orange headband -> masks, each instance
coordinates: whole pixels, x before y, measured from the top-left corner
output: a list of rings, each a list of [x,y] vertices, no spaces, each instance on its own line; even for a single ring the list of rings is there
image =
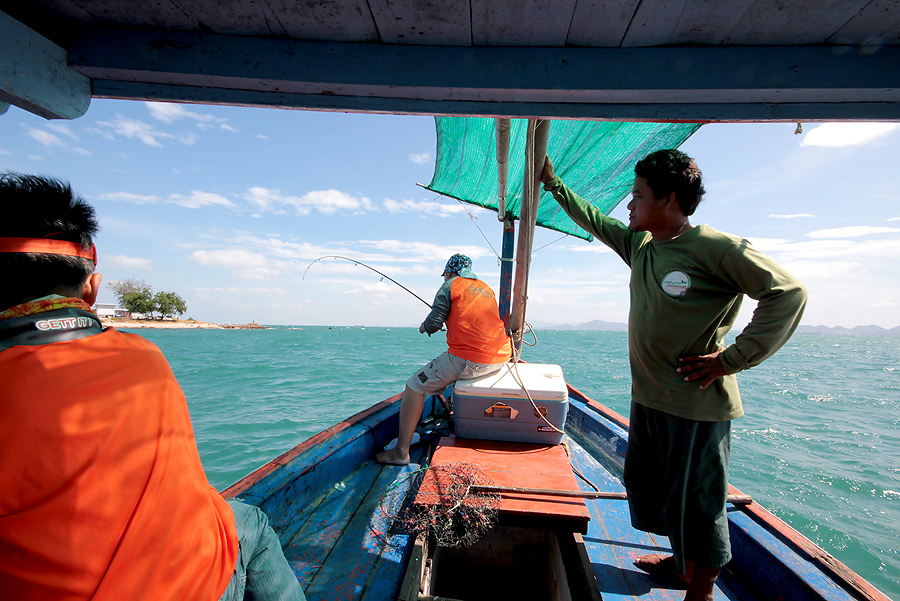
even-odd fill
[[[84,249],[82,245],[74,242],[43,238],[30,238],[0,237],[0,253],[40,253],[71,256],[79,257],[91,260],[97,265],[97,253],[95,244],[89,249]]]

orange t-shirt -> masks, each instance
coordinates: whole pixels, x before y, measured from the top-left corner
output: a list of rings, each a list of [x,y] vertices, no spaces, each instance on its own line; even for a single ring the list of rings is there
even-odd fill
[[[40,345],[13,346],[0,352],[0,480],[0,599],[45,600],[217,600],[230,580],[237,560],[238,542],[233,514],[226,501],[209,485],[200,461],[185,398],[167,362],[156,346],[140,337],[110,329],[85,338]]]
[[[499,316],[498,306],[492,289],[480,280],[461,277],[455,277],[451,283],[450,294],[451,306],[446,322],[447,328],[447,341],[450,353],[463,359],[480,363],[492,364],[503,363],[511,357],[511,346],[502,321]]]

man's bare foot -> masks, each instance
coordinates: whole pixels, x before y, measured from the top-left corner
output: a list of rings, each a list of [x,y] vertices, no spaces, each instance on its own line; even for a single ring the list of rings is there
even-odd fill
[[[379,463],[389,465],[403,466],[408,465],[410,461],[409,454],[401,454],[399,450],[396,447],[389,450],[378,453],[375,456],[375,460]]]
[[[714,585],[720,573],[721,568],[697,567],[694,571],[688,584],[685,601],[714,601],[714,594],[713,596]]]
[[[633,563],[636,567],[656,578],[664,579],[677,580],[685,584],[689,584],[693,575],[693,562],[686,562],[687,574],[681,574],[678,570],[674,555],[652,554],[641,556],[636,558]]]

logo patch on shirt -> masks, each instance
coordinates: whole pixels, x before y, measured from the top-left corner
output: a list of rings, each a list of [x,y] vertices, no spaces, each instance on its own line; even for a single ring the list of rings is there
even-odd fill
[[[685,295],[690,287],[691,283],[690,277],[686,274],[680,271],[674,271],[669,273],[662,279],[661,286],[664,292],[672,296],[680,297]]]
[[[35,323],[35,327],[39,330],[44,331],[51,330],[74,329],[80,329],[90,327],[93,322],[90,318],[78,316],[80,317],[70,317],[54,319],[40,320]]]

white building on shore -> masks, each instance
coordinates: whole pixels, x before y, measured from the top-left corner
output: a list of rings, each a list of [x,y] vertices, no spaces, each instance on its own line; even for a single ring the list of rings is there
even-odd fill
[[[105,317],[115,317],[126,318],[131,317],[128,311],[120,307],[115,303],[101,303],[97,302],[92,308],[97,315],[102,318]]]

